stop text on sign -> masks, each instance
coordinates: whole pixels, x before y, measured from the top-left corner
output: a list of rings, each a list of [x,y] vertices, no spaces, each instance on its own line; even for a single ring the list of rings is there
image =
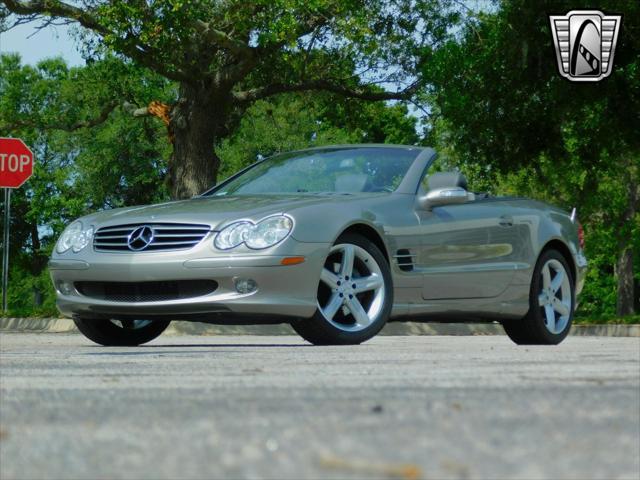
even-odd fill
[[[22,154],[23,155],[0,153],[0,171],[18,172],[22,173],[26,171],[31,167],[32,158],[30,155]]]

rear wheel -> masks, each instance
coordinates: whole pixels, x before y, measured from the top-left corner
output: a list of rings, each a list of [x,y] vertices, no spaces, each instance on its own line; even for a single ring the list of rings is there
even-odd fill
[[[390,314],[393,301],[392,281],[389,266],[384,256],[377,246],[365,238],[358,235],[347,234],[340,238],[332,248],[325,262],[320,278],[317,295],[318,308],[312,319],[302,319],[291,324],[294,330],[309,342],[319,345],[359,344],[375,336],[384,326]]]
[[[530,310],[522,320],[505,321],[503,325],[508,336],[517,344],[529,344],[554,345],[559,343],[568,335],[571,325],[574,311],[575,299],[575,282],[572,276],[570,267],[562,254],[555,250],[546,250],[539,258],[535,268],[530,291]]]
[[[104,346],[135,346],[146,343],[158,337],[169,325],[171,321],[145,320],[114,320],[94,319],[74,317],[74,322],[80,332],[94,342]]]

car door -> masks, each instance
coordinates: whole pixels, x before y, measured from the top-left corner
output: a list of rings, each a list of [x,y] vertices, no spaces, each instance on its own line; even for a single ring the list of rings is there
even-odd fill
[[[420,212],[421,246],[418,258],[418,266],[423,276],[422,298],[428,300],[466,298],[485,298],[498,296],[506,289],[514,275],[522,253],[518,247],[523,241],[518,239],[524,232],[518,226],[504,202],[489,200],[469,201],[463,204],[438,206],[428,211]]]

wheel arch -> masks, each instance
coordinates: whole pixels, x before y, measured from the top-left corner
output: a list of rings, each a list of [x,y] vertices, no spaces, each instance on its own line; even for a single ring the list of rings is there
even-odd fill
[[[345,228],[338,236],[336,240],[346,234],[358,234],[369,240],[377,246],[384,256],[388,264],[391,265],[390,259],[386,245],[380,233],[373,227],[364,223],[355,223]]]
[[[575,282],[577,278],[577,267],[571,251],[567,245],[561,240],[556,238],[549,241],[542,248],[538,257],[548,250],[556,250],[563,256],[570,268],[572,276]]]

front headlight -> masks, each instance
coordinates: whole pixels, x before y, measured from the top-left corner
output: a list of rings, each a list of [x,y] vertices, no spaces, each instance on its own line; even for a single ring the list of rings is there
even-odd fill
[[[236,222],[226,227],[218,233],[214,241],[214,246],[219,249],[226,250],[234,248],[240,245],[244,242],[244,237],[247,231],[252,228],[253,224],[249,222]]]
[[[59,240],[56,247],[56,251],[61,254],[71,249],[76,253],[82,250],[91,242],[94,233],[94,229],[92,226],[85,229],[80,221],[76,221],[66,228]]]
[[[268,248],[282,241],[289,235],[293,228],[293,220],[289,217],[285,215],[276,215],[265,218],[256,224],[248,221],[237,222],[229,225],[219,232],[214,241],[214,245],[217,249],[224,250],[235,248],[244,243],[248,248],[257,250]]]

